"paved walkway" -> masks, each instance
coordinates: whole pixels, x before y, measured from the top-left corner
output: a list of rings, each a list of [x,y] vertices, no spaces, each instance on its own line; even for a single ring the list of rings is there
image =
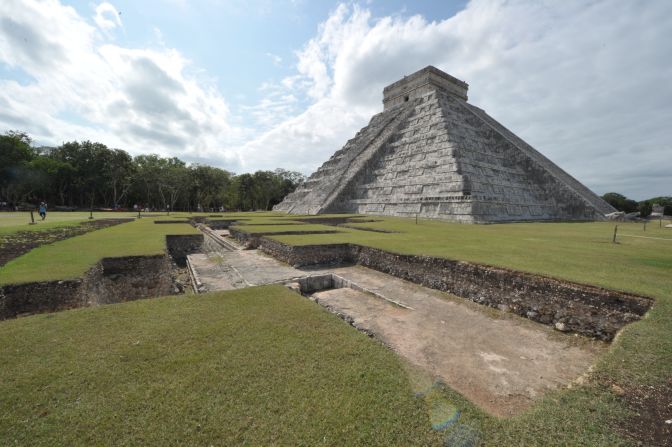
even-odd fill
[[[228,290],[273,283],[300,277],[307,276],[306,272],[295,269],[274,259],[256,250],[240,250],[227,252],[226,251],[201,254],[193,254],[188,256],[189,261],[204,287],[201,291]]]

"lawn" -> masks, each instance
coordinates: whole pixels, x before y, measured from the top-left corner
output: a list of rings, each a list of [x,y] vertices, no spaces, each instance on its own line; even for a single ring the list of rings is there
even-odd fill
[[[305,445],[367,445],[379,440],[381,444],[409,444],[409,438],[428,445],[437,440],[422,430],[429,425],[423,400],[400,404],[422,388],[386,357],[370,357],[368,368],[398,384],[394,389],[373,387],[368,373],[356,374],[360,358],[337,350],[341,339],[323,331],[333,323],[356,339],[361,336],[331,315],[319,313],[320,324],[313,324],[303,311],[315,306],[305,301],[298,307],[285,297],[266,314],[259,303],[277,294],[272,287],[199,298],[170,298],[0,322],[3,377],[20,377],[0,386],[0,399],[27,396],[16,412],[5,412],[1,423],[14,425],[9,439],[47,439],[49,430],[58,430],[63,420],[72,421],[77,430],[62,435],[67,442],[96,444],[98,435],[119,438],[119,444],[169,444],[188,439],[190,444],[206,445],[212,432],[222,439],[222,444]],[[632,445],[617,430],[632,424],[664,422],[638,420],[626,400],[630,394],[644,390],[656,394],[672,377],[672,229],[660,228],[657,221],[649,224],[619,223],[617,244],[611,243],[615,223],[570,223],[466,225],[424,220],[373,217],[377,222],[347,223],[352,227],[388,231],[376,232],[296,221],[296,217],[270,213],[222,214],[222,218],[241,218],[238,230],[269,233],[289,231],[335,231],[339,233],[269,236],[288,244],[356,243],[399,253],[436,256],[501,266],[655,297],[655,305],[642,321],[626,326],[594,368],[589,380],[549,395],[525,413],[506,420],[488,416],[452,390],[439,388],[442,398],[461,410],[460,427],[491,445]],[[101,257],[162,252],[164,235],[194,230],[186,224],[153,224],[149,218],[39,248],[0,269],[0,282],[78,276]],[[362,339],[364,358],[381,347],[375,341]],[[324,351],[324,371],[313,365],[313,348]],[[319,381],[324,373],[331,378],[314,389],[292,380]],[[291,331],[278,332],[270,317],[276,317],[292,327]],[[289,358],[305,358],[308,372],[286,363]],[[225,348],[225,357],[244,364],[227,364],[214,354]],[[114,425],[129,415],[123,430]],[[624,391],[624,396],[613,393],[613,384]],[[83,413],[92,413],[91,421],[80,420]],[[36,383],[39,373],[46,375],[44,384]],[[344,382],[363,396],[354,397]],[[294,357],[279,354],[288,348]],[[227,394],[227,403],[214,400]],[[459,433],[457,426],[443,435]],[[292,326],[295,317],[305,325]],[[147,408],[157,408],[155,418]],[[237,390],[225,393],[220,386]],[[211,375],[220,379],[214,386]]]
[[[81,235],[37,248],[22,256],[11,261],[0,269],[0,284],[19,283],[66,279],[81,277],[88,269],[104,257],[144,255],[153,255],[163,253],[165,249],[165,236],[169,234],[194,234],[199,231],[187,224],[155,224],[153,218],[145,218]]]
[[[90,212],[48,212],[45,221],[41,220],[37,212],[34,212],[35,225],[28,225],[31,221],[30,212],[0,212],[0,231],[7,227],[16,228],[33,231],[48,227],[51,225],[67,223],[74,224],[88,220]],[[94,218],[125,218],[137,216],[137,213],[119,212],[93,212]]]
[[[415,397],[402,365],[393,353],[350,327],[314,303],[278,285],[205,295],[163,298],[22,318],[0,324],[0,431],[2,445],[58,446],[125,445],[229,445],[381,446],[440,445],[439,436],[432,431],[423,399]]]

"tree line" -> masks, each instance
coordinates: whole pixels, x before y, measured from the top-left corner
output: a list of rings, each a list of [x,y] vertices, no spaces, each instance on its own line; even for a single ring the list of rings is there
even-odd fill
[[[48,202],[50,208],[79,209],[108,208],[115,209],[132,208],[136,205],[152,209],[194,211],[201,210],[269,210],[306,179],[302,174],[281,169],[236,175],[220,168],[197,164],[188,164],[176,157],[163,157],[156,155],[139,155],[134,157],[122,149],[112,149],[101,143],[88,141],[67,142],[57,147],[33,147],[31,138],[24,132],[10,131],[0,136],[0,202],[10,209],[32,207],[42,201]]]
[[[653,210],[653,205],[657,205],[662,206],[664,215],[672,215],[672,197],[666,196],[652,198],[638,202],[618,193],[610,192],[602,196],[603,199],[619,211],[630,213],[638,212],[642,218],[650,216]]]

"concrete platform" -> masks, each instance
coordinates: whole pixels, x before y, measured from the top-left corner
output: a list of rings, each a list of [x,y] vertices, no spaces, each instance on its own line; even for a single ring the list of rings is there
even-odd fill
[[[203,254],[194,254],[188,255],[189,262],[203,285],[203,291],[228,290],[279,282],[305,276],[305,272],[295,269],[268,256],[256,250],[237,250],[235,251],[222,251]]]

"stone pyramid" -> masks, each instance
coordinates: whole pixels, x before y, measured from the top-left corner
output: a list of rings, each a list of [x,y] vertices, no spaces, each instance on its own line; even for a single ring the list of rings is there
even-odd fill
[[[480,109],[467,102],[468,85],[431,65],[384,88],[384,111],[378,114],[298,188],[273,209],[295,214],[349,213],[434,218],[470,223],[504,222],[508,221],[603,220],[605,214],[616,211],[598,196]]]

